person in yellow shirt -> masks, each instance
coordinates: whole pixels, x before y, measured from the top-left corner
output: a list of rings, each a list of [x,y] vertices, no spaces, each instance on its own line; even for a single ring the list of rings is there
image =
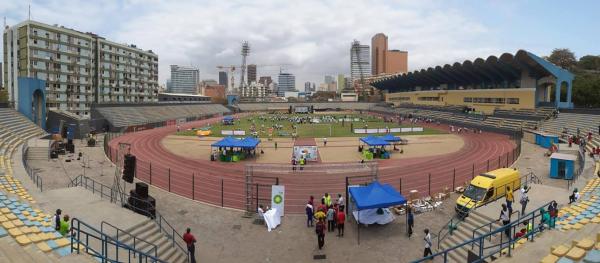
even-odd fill
[[[331,196],[327,193],[325,193],[324,197],[323,197],[325,201],[325,205],[328,207],[332,205]]]
[[[509,218],[513,211],[512,206],[513,200],[514,202],[514,197],[513,192],[510,186],[507,186],[506,189],[506,203],[508,210],[509,214]]]

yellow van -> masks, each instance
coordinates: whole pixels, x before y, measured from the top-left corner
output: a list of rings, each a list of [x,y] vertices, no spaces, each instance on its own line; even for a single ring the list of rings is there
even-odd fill
[[[456,202],[456,212],[461,213],[465,212],[472,208],[481,206],[491,201],[504,197],[506,193],[506,187],[510,185],[512,192],[520,188],[520,172],[515,168],[502,168],[481,174],[475,177]]]

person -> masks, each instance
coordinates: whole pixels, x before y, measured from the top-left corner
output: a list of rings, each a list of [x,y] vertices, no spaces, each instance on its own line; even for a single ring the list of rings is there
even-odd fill
[[[531,188],[526,185],[524,185],[521,189],[520,203],[521,205],[521,216],[524,216],[526,207],[529,201],[527,194]]]
[[[432,246],[431,236],[429,232],[429,229],[425,229],[424,231],[425,235],[424,239],[425,243],[425,245],[423,257],[431,256],[432,254],[431,246]]]
[[[328,210],[326,215],[328,224],[328,232],[334,232],[335,230],[335,216],[336,214],[334,209],[333,206],[329,206]]]
[[[558,210],[556,201],[553,200],[549,206],[548,205],[548,209],[550,217],[549,224],[549,228],[555,228],[556,221],[558,214]]]
[[[327,144],[327,139],[326,136],[323,140],[323,143],[325,147]]]
[[[183,236],[183,240],[184,240],[187,246],[188,251],[190,256],[190,261],[191,263],[195,263],[196,262],[195,257],[195,244],[196,240],[194,236],[191,233],[191,229],[187,227],[186,232]]]
[[[305,211],[306,209],[307,221],[307,227],[312,227],[313,225],[313,219],[314,213],[313,206],[311,203],[311,201],[309,201],[306,206]]]
[[[569,204],[576,202],[579,198],[579,193],[577,188],[575,188],[572,194],[572,195],[569,196]]]
[[[513,192],[510,186],[507,186],[506,189],[506,204],[509,212],[509,216],[511,216],[513,211],[512,206],[512,204],[514,200]]]
[[[326,192],[324,196],[325,204],[328,207],[332,205],[331,196],[327,193]]]
[[[296,169],[297,162],[295,156],[293,157],[292,158],[291,162],[292,166],[292,170],[295,171]]]
[[[507,204],[502,204],[502,208],[498,221],[501,221],[504,227],[505,226],[509,224],[510,224],[510,218],[508,214],[508,209],[506,205]],[[507,237],[510,239],[510,228],[508,227],[506,227],[504,231]]]
[[[338,235],[339,237],[343,237],[344,233],[344,229],[345,217],[344,209],[342,206],[337,213],[336,218],[336,222],[338,231]]]
[[[311,195],[309,198],[309,199],[308,203],[312,206],[313,206],[314,209],[314,196]]]
[[[338,194],[338,198],[337,203],[339,209],[343,210],[345,206],[345,201],[342,195],[340,194]]]
[[[301,157],[300,162],[300,170],[303,170],[304,166],[306,162],[305,158],[303,157]]]
[[[319,219],[316,225],[315,230],[318,240],[318,246],[320,250],[321,250],[324,245],[325,229],[325,224],[323,218]]]
[[[54,215],[55,225],[55,230],[58,231],[60,230],[61,212],[62,213],[61,209],[57,209],[56,212],[55,217]]]
[[[70,226],[69,219],[70,221],[69,215],[64,215],[63,220],[60,221],[60,226],[59,230],[60,234],[64,237],[66,237],[69,232]]]
[[[276,142],[275,140],[274,145],[275,150],[277,150],[278,146],[277,140]]]
[[[323,198],[322,197],[321,203],[318,207],[318,209],[317,210],[322,212],[325,213],[326,213],[327,209],[327,207],[325,203],[325,199]]]
[[[264,207],[263,205],[259,205],[258,210],[257,208],[258,217],[262,219],[264,218],[264,211],[265,213]]]
[[[525,222],[527,223],[526,230],[526,234],[528,239],[534,238],[533,237],[533,220],[529,220]]]
[[[544,229],[546,224],[547,225],[550,226],[550,215],[543,207],[539,209],[541,216],[541,218],[539,228],[539,229],[541,233]]]
[[[408,230],[408,234],[409,240],[413,233],[414,223],[414,215],[410,206],[407,206],[407,218]]]
[[[518,239],[525,236],[527,232],[527,226],[528,224],[526,220],[523,224],[523,228],[522,229],[521,228],[519,232],[515,233],[514,239]]]

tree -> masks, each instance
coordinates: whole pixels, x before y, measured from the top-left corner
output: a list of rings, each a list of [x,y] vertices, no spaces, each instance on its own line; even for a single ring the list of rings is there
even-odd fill
[[[600,56],[587,55],[580,58],[577,64],[577,68],[579,69],[586,70],[600,70]]]
[[[577,72],[573,84],[573,95],[572,99],[574,104],[578,107],[586,107],[584,108],[592,107],[596,108],[600,107],[600,74]]]
[[[562,68],[566,69],[570,69],[577,65],[577,61],[574,54],[574,53],[567,48],[556,48],[558,49],[554,49],[549,57],[547,57],[547,60]]]

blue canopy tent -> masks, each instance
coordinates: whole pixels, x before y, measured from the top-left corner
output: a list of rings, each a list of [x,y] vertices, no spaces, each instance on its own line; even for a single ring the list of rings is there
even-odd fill
[[[225,125],[232,125],[234,124],[234,120],[233,116],[224,116],[222,120],[222,123]]]
[[[360,224],[360,210],[380,208],[387,208],[393,206],[406,204],[406,199],[389,184],[382,184],[377,181],[374,181],[366,186],[353,187],[349,188],[350,195],[358,211],[357,228]],[[360,233],[358,229],[358,243],[360,243]]]
[[[229,148],[231,149],[236,148],[243,149],[246,153],[250,154],[250,150],[254,150],[260,142],[260,140],[252,137],[248,137],[239,139],[234,137],[228,136],[215,143],[211,144],[211,147],[225,148]],[[235,162],[237,158],[232,157]],[[243,160],[243,155],[242,158]]]
[[[388,142],[397,142],[401,141],[401,138],[399,137],[397,137],[389,133],[385,135],[380,137],[382,139]]]
[[[363,156],[363,158],[368,160],[381,157],[385,159],[389,158],[389,153],[385,151],[385,147],[391,144],[380,137],[369,135],[369,136],[360,138],[359,141],[365,144],[370,148],[369,152],[364,152],[363,151],[363,146],[359,145],[359,152],[363,152]]]

